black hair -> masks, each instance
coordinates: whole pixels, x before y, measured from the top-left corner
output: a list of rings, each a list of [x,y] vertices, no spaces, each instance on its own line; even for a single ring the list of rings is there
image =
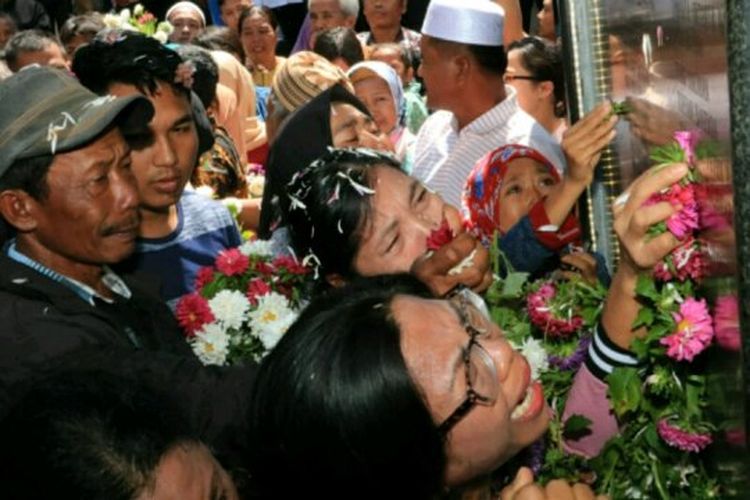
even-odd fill
[[[0,191],[16,189],[22,190],[38,201],[42,201],[47,197],[48,193],[47,175],[54,159],[53,155],[42,155],[24,159],[19,159],[14,162],[0,179]]]
[[[275,32],[278,26],[278,22],[276,17],[272,10],[268,7],[259,5],[254,5],[248,8],[243,8],[238,19],[237,33],[241,33],[242,25],[246,19],[254,15],[259,15],[266,18],[267,21]]]
[[[371,46],[370,51],[370,56],[379,50],[392,50],[398,53],[402,63],[407,70],[414,68],[414,64],[412,51],[407,47],[398,43],[379,43]]]
[[[221,50],[238,56],[241,62],[245,60],[245,53],[240,40],[238,33],[231,29],[225,26],[208,26],[205,30],[192,41],[192,44],[211,50]]]
[[[219,79],[219,69],[217,64],[214,60],[209,51],[201,47],[189,45],[180,45],[176,50],[183,60],[191,62],[195,68],[194,79],[192,90],[200,99],[204,107],[209,107],[214,101],[216,97],[216,89]]]
[[[137,383],[96,371],[48,375],[32,383],[22,396],[12,403],[0,426],[0,482],[3,486],[3,495],[17,499],[56,498],[105,498],[113,500],[133,499],[153,485],[153,475],[162,457],[177,446],[198,443],[191,430],[185,427],[183,420],[163,395],[154,393]]]
[[[104,94],[112,83],[121,83],[135,86],[142,93],[150,95],[156,91],[159,82],[166,82],[178,93],[190,98],[190,90],[182,84],[175,82],[177,68],[184,61],[175,51],[166,47],[155,39],[136,32],[121,30],[104,30],[97,35],[93,41],[77,50],[73,60],[73,71],[83,85],[98,94]]]
[[[412,276],[385,276],[362,281],[320,296],[309,305],[261,365],[254,387],[249,435],[250,465],[261,498],[290,498],[304,496],[336,499],[351,498],[377,499],[390,498],[431,499],[440,494],[446,461],[444,443],[417,386],[410,376],[400,346],[400,330],[392,311],[393,300],[398,294],[430,297],[429,291]]]
[[[518,50],[521,56],[521,61],[525,69],[529,71],[530,75],[539,81],[549,81],[554,84],[555,116],[560,117],[565,116],[566,110],[563,65],[560,49],[556,44],[538,37],[528,37],[512,42],[507,51]]]
[[[100,31],[106,27],[103,21],[103,17],[98,13],[93,12],[68,18],[64,23],[60,29],[59,34],[60,39],[63,45],[67,45],[74,37],[80,35],[92,39]]]
[[[351,28],[339,27],[335,27],[326,30],[318,34],[314,46],[313,51],[332,62],[338,58],[342,58],[350,67],[364,60],[364,53],[360,42],[355,33]]]
[[[507,55],[503,46],[487,46],[471,44],[466,44],[430,37],[430,42],[434,42],[441,50],[441,52],[448,52],[455,53],[459,51],[463,48],[475,59],[481,69],[490,74],[501,77],[505,73],[507,66]]]
[[[57,38],[53,35],[41,30],[33,29],[16,32],[7,42],[4,49],[4,56],[7,64],[11,71],[16,72],[20,69],[18,66],[18,58],[22,53],[37,52],[45,50],[51,43],[59,46],[63,53],[64,49]]]
[[[287,187],[287,194],[281,196],[280,201],[284,222],[288,226],[294,251],[300,256],[311,254],[316,257],[323,275],[335,273],[347,279],[357,275],[353,267],[362,235],[369,219],[372,188],[373,166],[384,166],[399,169],[400,163],[391,155],[363,148],[353,149],[331,149],[319,159],[295,175]]]

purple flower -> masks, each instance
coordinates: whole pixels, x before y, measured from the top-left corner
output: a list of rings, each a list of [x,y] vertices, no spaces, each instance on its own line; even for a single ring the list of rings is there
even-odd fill
[[[586,356],[587,351],[591,342],[591,336],[582,336],[576,349],[570,356],[564,357],[554,355],[550,355],[548,360],[550,365],[556,367],[562,371],[574,371],[578,369],[584,361]]]

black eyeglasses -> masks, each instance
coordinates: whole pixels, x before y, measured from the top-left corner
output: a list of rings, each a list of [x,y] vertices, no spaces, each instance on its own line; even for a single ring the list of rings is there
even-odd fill
[[[472,303],[465,294],[460,291],[449,298],[450,303],[454,307],[463,327],[469,336],[469,341],[463,353],[463,360],[466,372],[467,394],[465,399],[438,428],[438,432],[444,436],[478,404],[493,405],[499,391],[499,385],[496,366],[491,356],[480,343],[480,338],[485,336],[489,333],[485,327],[487,320],[485,313]]]
[[[503,80],[505,83],[509,83],[515,80],[541,81],[545,80],[532,76],[528,75],[517,75],[505,73],[503,76]]]

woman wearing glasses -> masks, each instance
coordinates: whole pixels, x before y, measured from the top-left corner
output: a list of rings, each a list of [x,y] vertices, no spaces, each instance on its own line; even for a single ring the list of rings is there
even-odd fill
[[[490,473],[546,431],[548,415],[539,384],[530,380],[528,362],[508,346],[502,335],[467,294],[460,292],[438,300],[415,281],[394,281],[381,277],[379,282],[357,283],[314,301],[263,363],[256,385],[251,420],[252,469],[261,497],[285,498],[302,495],[330,498],[434,498],[446,490],[487,481]],[[321,163],[295,179],[290,186],[289,226],[296,227],[295,242],[313,245],[324,276],[350,277],[401,272],[424,247],[425,236],[443,220],[453,227],[455,214],[440,199],[377,157],[363,170],[351,165],[337,172]],[[623,258],[611,285],[593,354],[577,374],[565,413],[583,414],[593,422],[591,435],[568,445],[568,450],[593,456],[618,428],[610,412],[603,379],[614,367],[636,363],[627,350],[634,334],[630,329],[639,308],[634,291],[638,274],[649,269],[679,243],[669,233],[651,239],[646,234],[648,226],[671,216],[675,210],[667,204],[642,206],[647,198],[685,175],[685,166],[676,165],[638,178],[615,211],[615,227],[622,243]]]
[[[560,142],[566,127],[566,113],[563,66],[559,47],[550,41],[535,37],[527,37],[510,44],[508,48],[508,65],[503,79],[516,90],[519,105]]]

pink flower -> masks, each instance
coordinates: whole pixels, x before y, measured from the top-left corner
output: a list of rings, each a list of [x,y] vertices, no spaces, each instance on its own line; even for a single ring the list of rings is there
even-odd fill
[[[711,316],[709,315],[706,303],[704,299],[697,300],[693,298],[688,298],[680,306],[679,313],[673,313],[673,317],[677,325],[676,330],[671,334],[664,337],[660,340],[661,344],[667,346],[666,355],[678,361],[690,361],[709,346],[713,338],[714,334]]]
[[[559,318],[554,313],[553,301],[557,293],[556,288],[552,282],[547,282],[536,291],[528,295],[527,300],[527,308],[530,319],[533,324],[551,336],[556,337],[565,337],[578,330],[583,326],[583,319],[579,316],[570,314],[568,317]]]
[[[272,291],[270,285],[261,278],[254,278],[249,282],[246,296],[252,305],[255,306],[258,304],[258,298],[271,292]]]
[[[667,419],[662,419],[657,424],[657,430],[661,438],[669,445],[684,451],[693,452],[699,452],[712,443],[713,439],[709,433],[693,433],[685,431],[667,421]]]
[[[695,230],[699,228],[699,214],[698,205],[695,196],[694,184],[690,183],[684,186],[678,183],[671,186],[667,191],[653,194],[645,203],[645,205],[651,205],[662,202],[668,202],[674,206],[681,206],[680,211],[674,214],[666,221],[666,225],[669,231],[681,240],[690,235]]]
[[[204,286],[212,281],[214,276],[214,268],[210,266],[207,266],[200,268],[196,275],[194,282],[194,288],[199,292]]]
[[[454,237],[454,234],[448,223],[448,221],[444,219],[438,229],[432,230],[426,241],[426,245],[428,250],[434,251],[439,249],[446,244],[452,241]]]
[[[297,275],[302,275],[307,274],[308,270],[306,267],[301,264],[293,257],[286,255],[282,255],[273,260],[272,265],[277,268],[285,268],[289,273]]]
[[[699,281],[705,276],[707,264],[703,251],[704,245],[700,240],[690,237],[673,251],[666,259],[656,265],[653,271],[654,278],[663,281],[670,281],[675,280],[684,281],[688,279]]]
[[[211,310],[207,300],[197,293],[191,293],[182,297],[178,302],[175,313],[179,324],[186,332],[186,336],[191,337],[206,324],[213,322],[215,318]]]
[[[695,160],[695,149],[702,136],[702,132],[698,129],[692,129],[694,130],[682,131],[676,131],[674,134],[674,138],[683,150],[685,153],[686,160],[688,164],[694,164]]]
[[[739,324],[739,307],[737,295],[723,295],[716,299],[714,310],[715,334],[717,343],[725,349],[735,352],[739,351],[741,347],[741,336]]]
[[[227,276],[241,275],[249,268],[249,259],[236,248],[221,251],[216,260],[216,267],[219,271]]]

